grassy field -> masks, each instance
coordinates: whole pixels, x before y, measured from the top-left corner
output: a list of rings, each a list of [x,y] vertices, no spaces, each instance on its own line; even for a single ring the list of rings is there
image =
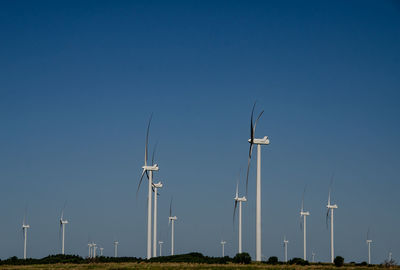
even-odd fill
[[[91,264],[58,264],[36,265],[4,265],[0,266],[0,269],[8,270],[23,269],[33,269],[48,270],[52,269],[61,270],[71,269],[84,270],[90,269],[107,270],[153,269],[164,269],[168,270],[177,269],[200,269],[204,270],[209,269],[220,269],[224,270],[235,269],[243,270],[252,269],[267,269],[271,270],[275,269],[280,270],[303,270],[307,269],[322,270],[355,269],[359,270],[390,269],[388,268],[370,266],[372,267],[355,267],[346,266],[339,268],[332,266],[315,265],[309,266],[276,265],[254,264],[246,265],[232,264],[220,265],[200,264],[178,263],[93,263]],[[400,270],[400,266],[389,268],[399,270]]]

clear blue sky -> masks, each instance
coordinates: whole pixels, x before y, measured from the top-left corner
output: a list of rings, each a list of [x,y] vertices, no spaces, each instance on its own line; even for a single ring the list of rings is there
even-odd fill
[[[221,255],[220,238],[227,240],[226,253],[233,257],[237,249],[237,229],[232,226],[233,198],[238,170],[246,168],[251,107],[255,99],[265,112],[257,127],[257,137],[269,135],[272,144],[263,148],[262,175],[263,255],[283,257],[283,234],[289,239],[289,257],[302,257],[302,233],[299,226],[299,213],[303,187],[307,185],[305,207],[312,213],[308,220],[308,250],[317,252],[316,259],[325,261],[329,260],[329,232],[324,224],[330,174],[334,171],[333,200],[340,207],[335,213],[336,253],[349,261],[367,261],[366,231],[371,228],[373,263],[382,263],[391,249],[395,259],[400,260],[399,172],[400,158],[400,4],[396,1],[168,1],[3,1],[0,5],[0,182],[0,259],[22,254],[22,234],[20,229],[26,205],[28,205],[28,257],[40,257],[59,252],[58,221],[62,206],[67,201],[65,215],[69,222],[66,234],[66,252],[86,256],[88,238],[103,246],[106,255],[111,255],[113,239],[120,240],[120,255],[145,257],[146,248],[146,184],[135,198],[135,194],[143,162],[145,131],[149,114],[154,112],[150,143],[159,142],[157,158],[160,169],[155,178],[165,182],[159,202],[159,229],[165,253],[169,252],[168,208],[170,197],[174,196],[174,212],[179,218],[176,224],[176,253],[196,251],[213,256]],[[250,176],[248,202],[244,208],[244,250],[255,256],[255,165]]]

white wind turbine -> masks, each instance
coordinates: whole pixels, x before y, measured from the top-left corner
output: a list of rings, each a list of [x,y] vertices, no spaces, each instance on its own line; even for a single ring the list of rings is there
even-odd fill
[[[93,256],[91,257],[96,258],[96,254],[97,246],[95,243],[92,243],[92,252]]]
[[[118,241],[114,241],[114,255],[115,259],[118,255],[117,256],[118,252],[118,246],[119,242]]]
[[[156,257],[157,255],[157,198],[159,194],[158,193],[158,189],[163,187],[163,184],[160,182],[153,184],[154,192],[154,213],[153,232],[153,256]]]
[[[266,137],[260,139],[256,139],[255,136],[256,125],[258,121],[262,115],[264,111],[260,113],[253,124],[253,116],[256,103],[254,103],[251,115],[250,137],[249,142],[250,144],[248,160],[247,176],[246,181],[246,193],[247,195],[248,184],[248,180],[250,165],[251,157],[254,144],[258,145],[257,146],[257,177],[256,188],[257,186],[256,195],[256,261],[261,261],[262,257],[261,242],[261,145],[268,145],[270,142],[267,135]]]
[[[224,248],[226,243],[227,242],[222,240],[220,243],[221,243],[222,247],[222,257],[226,256],[224,254]]]
[[[169,220],[169,224],[171,224],[171,255],[174,255],[174,223],[177,219],[177,217],[176,216],[172,216],[172,199],[171,197],[170,205]]]
[[[316,253],[314,252],[312,252],[312,260],[313,264],[315,261],[315,257]]]
[[[369,229],[368,227],[367,236],[366,242],[368,246],[368,264],[371,264],[371,246],[372,240],[369,239]]]
[[[103,256],[103,252],[104,248],[102,247],[98,248],[100,249],[100,256]]]
[[[157,171],[160,169],[159,168],[157,164],[148,165],[147,163],[148,157],[148,149],[149,131],[152,118],[152,114],[149,120],[147,129],[145,145],[145,153],[143,170],[141,176],[138,187],[137,192],[138,193],[144,175],[147,174],[146,175],[148,179],[148,207],[147,230],[147,259],[150,259],[152,257],[151,250],[151,239],[152,237],[151,232],[152,218],[151,213],[152,215],[152,189],[153,185],[152,182],[153,171]]]
[[[160,241],[158,242],[159,246],[159,256],[162,256],[162,244],[165,242],[161,241]]]
[[[23,258],[26,259],[27,249],[27,231],[29,227],[30,229],[30,225],[26,224],[26,213],[24,216],[22,227],[24,238],[24,247]]]
[[[307,211],[304,211],[304,200],[305,188],[304,190],[302,200],[300,215],[303,219],[303,256],[304,260],[307,260],[307,254],[306,256],[307,251],[306,246],[306,217],[310,215],[311,214]]]
[[[88,258],[92,258],[92,247],[93,247],[92,243],[88,243]]]
[[[289,242],[290,241],[286,240],[286,236],[284,236],[283,245],[284,243],[284,261],[286,264],[288,260],[287,251],[287,247]]]
[[[64,246],[65,240],[65,225],[68,224],[68,221],[63,219],[63,216],[64,208],[61,213],[60,222],[60,228],[62,231],[62,241],[61,254],[65,254]]]
[[[238,216],[239,214],[238,221],[238,253],[242,253],[242,203],[246,202],[247,200],[245,196],[241,197],[239,197],[238,188],[238,183],[237,181],[236,190],[236,194],[234,198],[235,202],[234,207],[234,214],[233,218],[235,218],[235,213],[237,206],[238,202],[239,204],[239,211]]]
[[[331,202],[331,187],[329,188],[328,201],[328,202],[326,206],[327,208],[326,221],[328,227],[328,221],[329,215],[330,213],[331,223],[331,263],[335,262],[334,261],[334,209],[337,209],[338,207],[336,204],[332,205]],[[332,179],[331,181],[331,185],[332,185]],[[332,178],[333,180],[333,175]]]

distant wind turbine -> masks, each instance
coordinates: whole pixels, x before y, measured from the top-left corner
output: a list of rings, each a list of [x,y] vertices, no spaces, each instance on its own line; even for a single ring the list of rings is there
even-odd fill
[[[171,224],[171,255],[174,255],[174,223],[177,219],[177,217],[176,216],[172,216],[172,199],[171,197],[170,205],[169,220],[169,224]]]
[[[118,241],[114,241],[114,256],[115,258],[118,257],[118,246],[119,242]]]
[[[61,254],[65,254],[64,246],[65,236],[65,225],[68,224],[68,221],[63,219],[64,209],[63,209],[61,213],[60,222],[60,228],[62,231],[62,241]]]
[[[162,244],[165,242],[162,241],[157,242],[159,243],[159,256],[162,256]]]
[[[234,217],[235,219],[235,214],[238,203],[239,203],[239,211],[238,216],[239,214],[238,221],[238,253],[242,253],[242,203],[247,201],[246,197],[245,196],[241,197],[239,197],[238,187],[238,183],[237,181],[236,189],[236,193],[234,198],[235,202],[234,207]]]
[[[96,254],[97,246],[95,243],[92,243],[93,253],[93,258],[96,258]]]
[[[284,242],[283,240],[284,248],[284,261],[286,264],[288,260],[287,251],[287,247],[289,242],[290,241],[286,240],[286,236],[284,236]]]
[[[330,213],[331,223],[331,263],[335,262],[334,261],[334,209],[337,209],[338,207],[335,203],[333,206],[331,203],[331,186],[329,189],[327,208],[326,221],[327,225],[328,223],[329,215]],[[333,176],[332,177],[331,181],[331,185],[332,187]]]
[[[315,254],[316,256],[315,252],[312,252],[312,261],[314,264],[315,260]]]
[[[368,227],[367,236],[366,242],[368,246],[368,264],[371,264],[371,246],[372,240],[370,240],[369,233],[369,229]]]
[[[153,184],[154,192],[154,213],[153,232],[153,257],[156,257],[157,255],[157,198],[159,194],[158,193],[158,189],[163,187],[163,184],[160,182]]]
[[[305,188],[303,192],[302,202],[301,206],[300,217],[303,217],[303,256],[304,260],[307,260],[306,250],[307,252],[306,243],[306,217],[310,215],[311,214],[307,211],[304,211],[304,200]]]
[[[92,247],[93,247],[92,243],[88,243],[88,258],[92,258]]]
[[[143,170],[140,179],[137,191],[138,194],[138,192],[145,173],[148,179],[148,208],[147,231],[147,259],[150,259],[152,255],[151,252],[151,241],[152,235],[151,236],[152,215],[151,217],[152,211],[152,191],[153,185],[152,183],[153,171],[158,171],[159,169],[158,165],[156,164],[149,165],[147,164],[148,156],[148,149],[149,131],[152,118],[151,114],[148,124],[146,136],[145,147],[145,153]]]
[[[254,144],[258,145],[257,146],[257,181],[256,188],[257,186],[256,195],[256,261],[261,261],[262,257],[261,242],[261,145],[267,145],[271,142],[269,142],[268,135],[261,139],[256,139],[255,136],[256,125],[258,121],[262,115],[264,111],[259,114],[254,123],[253,122],[254,111],[256,103],[254,103],[251,115],[250,135],[250,139],[248,140],[250,144],[248,160],[247,174],[246,181],[246,195],[248,188],[248,180],[250,165],[251,157]]]
[[[100,249],[100,256],[102,257],[103,256],[103,252],[104,248],[102,247],[98,248]]]
[[[226,256],[224,254],[224,247],[226,243],[227,242],[222,240],[220,243],[221,243],[222,247],[222,257]]]
[[[24,247],[23,258],[26,259],[27,249],[27,231],[29,227],[30,229],[30,225],[26,224],[26,213],[25,213],[23,221],[22,227],[24,238]]]

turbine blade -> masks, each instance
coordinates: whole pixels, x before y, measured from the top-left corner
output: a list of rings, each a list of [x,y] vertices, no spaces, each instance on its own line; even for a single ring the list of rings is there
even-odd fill
[[[171,197],[170,203],[169,216],[172,217],[172,202],[173,198]]]
[[[254,111],[256,104],[256,102],[254,102],[251,114],[250,129],[250,138],[251,142],[249,143],[253,144],[254,140],[254,132],[253,121]],[[251,154],[249,151],[249,156],[250,158]]]
[[[138,194],[143,178],[143,176],[146,174],[148,178],[147,172],[144,168],[143,171],[141,175],[139,183],[137,188],[136,195],[137,198]]]
[[[149,134],[150,126],[152,119],[153,113],[152,113],[149,119],[147,130],[146,136],[145,147],[145,166],[147,165],[148,155],[148,148]]]
[[[236,186],[236,196],[234,197],[238,198],[238,184],[239,180],[238,179]]]
[[[328,229],[329,212],[331,210],[328,208],[326,215],[326,225]]]
[[[303,213],[304,209],[304,199],[306,188],[305,186],[302,197],[301,210]]]
[[[370,228],[368,226],[367,235],[367,239],[365,240],[371,240],[369,238],[369,234]]]
[[[248,163],[246,177],[246,197],[248,193],[248,180],[250,167],[251,159],[251,154],[253,146],[253,144],[250,144],[250,148],[249,152],[250,154],[248,158]]]
[[[235,216],[236,212],[237,204],[238,203],[236,199],[235,201],[233,215],[233,225],[235,222]]]
[[[253,126],[254,131],[253,132],[253,136],[255,136],[255,132],[257,123],[258,121],[261,117],[264,112],[264,111],[265,110],[261,111],[256,120],[254,123],[254,128]]]
[[[150,164],[154,165],[155,155],[157,148],[158,142],[156,142],[156,143],[153,150],[152,157],[152,163]]]

